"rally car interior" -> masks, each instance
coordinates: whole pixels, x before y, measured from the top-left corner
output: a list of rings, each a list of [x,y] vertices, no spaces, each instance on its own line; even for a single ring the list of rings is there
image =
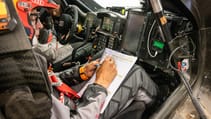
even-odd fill
[[[141,65],[147,72],[154,81],[158,84],[160,92],[158,99],[156,102],[154,107],[149,110],[144,116],[146,117],[158,110],[180,85],[182,81],[181,77],[191,81],[190,75],[192,75],[197,67],[196,47],[197,41],[194,36],[196,35],[194,31],[196,27],[195,22],[188,11],[184,12],[185,6],[183,5],[179,7],[169,1],[163,4],[164,14],[167,20],[167,27],[170,32],[171,37],[170,41],[166,40],[165,35],[162,31],[163,30],[157,20],[156,16],[153,12],[149,2],[144,2],[142,7],[125,9],[126,13],[124,16],[114,9],[109,9],[94,11],[78,1],[64,1],[69,5],[74,5],[73,10],[74,26],[71,31],[76,39],[80,39],[81,44],[74,49],[72,56],[71,56],[53,64],[53,68],[55,72],[63,70],[73,66],[76,62],[81,64],[85,63],[89,60],[92,60],[100,57],[104,49],[108,48],[130,55],[137,56],[138,58],[136,64]],[[77,29],[79,24],[82,25],[83,30],[79,33],[74,29]],[[177,71],[181,72],[182,76]],[[64,65],[69,63],[71,65]]]
[[[176,113],[178,108],[174,105],[182,105],[181,101],[187,99],[187,93],[191,101],[196,110],[197,116],[204,119],[203,111],[193,94],[192,86],[198,83],[207,83],[202,81],[210,80],[210,68],[211,66],[209,62],[210,57],[207,56],[211,50],[208,48],[210,44],[208,41],[210,37],[210,25],[208,12],[210,14],[209,10],[203,10],[204,4],[209,3],[196,1],[188,0],[144,0],[140,3],[140,7],[133,8],[117,7],[113,7],[103,8],[94,2],[85,0],[62,0],[63,12],[72,16],[72,18],[69,29],[69,40],[58,39],[59,42],[64,45],[70,43],[74,49],[72,51],[68,51],[65,46],[60,51],[58,60],[52,62],[52,70],[56,73],[72,67],[78,64],[83,64],[89,61],[100,58],[105,48],[109,48],[125,54],[135,56],[138,58],[135,64],[142,66],[146,71],[154,82],[159,86],[159,93],[154,104],[146,109],[142,119],[154,118],[158,119],[167,118],[171,118],[171,113]],[[16,50],[23,51],[31,49],[31,45],[29,42],[26,44],[22,44],[27,38],[22,25],[18,24],[19,20],[17,15],[11,15],[11,11],[15,11],[15,8],[6,5],[7,0],[0,0],[0,31],[1,39],[4,44],[0,44],[2,54]],[[51,19],[44,9],[40,8],[39,15],[41,21],[46,28],[49,29],[53,28]],[[15,37],[23,34],[21,38],[17,37],[7,39],[11,37],[9,33],[13,33]],[[209,88],[202,87],[204,92],[206,91],[210,92]],[[199,15],[204,15],[207,17],[202,17]],[[6,42],[6,40],[11,40],[11,42]],[[196,88],[201,88],[198,84]],[[209,83],[205,86],[210,87]],[[16,59],[20,59],[18,55]],[[203,80],[199,80],[202,76]],[[194,118],[194,116],[189,118]]]

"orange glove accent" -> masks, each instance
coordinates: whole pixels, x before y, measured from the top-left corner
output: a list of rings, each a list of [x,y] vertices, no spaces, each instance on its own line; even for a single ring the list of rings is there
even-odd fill
[[[83,66],[79,68],[80,79],[81,78],[83,80],[88,80],[88,78],[85,73],[85,67]]]

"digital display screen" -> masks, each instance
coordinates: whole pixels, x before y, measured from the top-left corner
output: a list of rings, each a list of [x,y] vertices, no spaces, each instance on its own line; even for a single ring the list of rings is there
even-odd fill
[[[129,12],[127,18],[125,29],[123,36],[122,49],[125,51],[135,55],[138,53],[138,46],[141,44],[139,44],[141,33],[143,28],[144,20],[145,17],[142,12],[132,11],[134,12]]]
[[[103,20],[102,26],[102,30],[103,30],[110,33],[110,31],[111,33],[113,28],[114,22],[113,20],[112,22],[112,19],[108,17],[104,17]]]
[[[94,18],[94,16],[93,15],[89,15],[88,14],[87,21],[89,24],[93,24]]]
[[[87,12],[86,18],[84,24],[90,26],[88,27],[92,27],[94,24],[98,24],[94,22],[97,22],[96,18],[97,20],[97,17],[94,13],[90,12],[88,14]]]

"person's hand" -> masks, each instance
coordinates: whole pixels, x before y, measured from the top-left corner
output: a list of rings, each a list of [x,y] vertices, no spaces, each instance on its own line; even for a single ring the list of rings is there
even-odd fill
[[[85,72],[84,72],[86,76],[90,78],[91,77],[92,77],[94,73],[97,68],[98,67],[96,66],[100,64],[100,60],[98,59],[89,63],[84,66],[85,70]]]
[[[40,34],[38,38],[38,42],[41,44],[47,44],[49,39],[50,33],[47,29],[44,28],[40,30]]]
[[[117,74],[117,71],[114,59],[110,56],[107,56],[97,71],[96,76],[96,78],[95,83],[100,85],[106,88],[108,88],[108,87],[113,80]]]

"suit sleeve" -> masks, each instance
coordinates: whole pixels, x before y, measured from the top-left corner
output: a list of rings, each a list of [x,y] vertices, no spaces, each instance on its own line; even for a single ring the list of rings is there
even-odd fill
[[[63,82],[70,86],[71,86],[81,83],[83,81],[80,77],[79,72],[79,68],[82,66],[78,65],[69,69],[56,74]]]
[[[107,94],[106,89],[99,85],[95,84],[90,84],[92,85],[89,85],[81,99],[78,105],[75,113],[71,113],[68,107],[67,107],[61,103],[54,97],[53,98],[53,102],[52,115],[51,119],[98,119],[99,115],[100,115],[100,111],[101,109]]]

